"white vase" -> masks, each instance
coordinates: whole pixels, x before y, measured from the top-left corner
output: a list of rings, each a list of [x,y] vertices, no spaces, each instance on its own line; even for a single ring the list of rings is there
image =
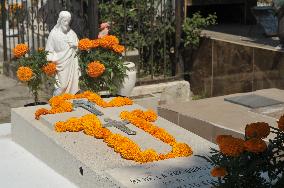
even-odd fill
[[[124,96],[130,96],[132,91],[135,86],[136,80],[136,73],[135,64],[132,62],[124,62],[124,66],[128,67],[129,70],[126,71],[127,77],[124,78],[124,82],[123,82],[122,86],[119,91],[118,94]]]

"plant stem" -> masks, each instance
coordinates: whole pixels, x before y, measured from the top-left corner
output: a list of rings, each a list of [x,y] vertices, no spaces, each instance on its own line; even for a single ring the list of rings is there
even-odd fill
[[[34,96],[34,99],[35,103],[38,103],[38,92],[36,91],[33,92]]]

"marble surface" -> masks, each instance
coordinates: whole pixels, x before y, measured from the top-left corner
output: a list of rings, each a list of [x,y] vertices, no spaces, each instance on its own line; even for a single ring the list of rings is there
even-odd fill
[[[0,156],[0,187],[7,188],[17,188],[21,187],[36,188],[40,187],[43,188],[52,188],[56,187],[69,188],[76,188],[76,186],[68,180],[60,175],[37,158],[20,146],[11,140],[11,126],[10,122],[5,124],[0,124],[0,149],[1,147]]]
[[[155,164],[158,170],[161,166],[161,170],[155,171],[162,173],[165,169],[156,162],[141,165],[133,161],[126,160],[116,153],[101,140],[85,135],[81,132],[77,133],[58,133],[53,130],[54,123],[58,121],[64,121],[71,117],[78,117],[90,113],[82,108],[77,108],[74,112],[43,116],[39,121],[34,119],[34,112],[39,108],[49,106],[45,106],[13,109],[12,114],[13,136],[16,141],[57,171],[68,178],[79,186],[88,187],[92,187],[95,182],[98,187],[129,187],[129,185],[121,182],[121,178],[115,175],[115,171],[119,173],[122,169],[125,173],[130,169],[134,168],[141,169],[150,164]],[[178,142],[183,142],[192,147],[194,154],[204,155],[208,153],[210,147],[216,147],[214,144],[160,117],[154,124],[163,128],[174,136]],[[166,144],[148,134],[132,125],[127,126],[132,130],[138,131],[136,136],[128,135],[113,127],[110,128],[112,132],[115,132],[123,135],[129,137],[139,144],[142,149],[147,149],[152,148],[162,153],[168,152],[171,148]],[[120,120],[119,113],[124,110],[130,111],[138,108],[143,109],[141,106],[134,104],[134,105],[115,108],[104,108],[97,107],[106,115],[102,118],[109,117],[115,120]],[[177,159],[190,165],[185,167],[191,168],[190,160],[191,162],[191,157]],[[162,162],[174,166],[176,159],[169,159]],[[131,177],[136,175],[134,173],[130,173],[131,176],[123,176],[130,181]],[[83,175],[79,173],[83,170]],[[187,181],[186,184],[191,183]]]

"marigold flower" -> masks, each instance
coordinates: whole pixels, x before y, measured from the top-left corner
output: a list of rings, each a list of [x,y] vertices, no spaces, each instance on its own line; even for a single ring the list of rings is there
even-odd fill
[[[107,35],[105,36],[101,39],[107,41],[110,47],[116,45],[120,44],[119,43],[119,39],[115,36],[113,35]]]
[[[38,52],[40,52],[44,51],[44,48],[38,48]]]
[[[174,143],[172,146],[172,153],[174,153],[176,157],[187,157],[193,154],[193,151],[192,150],[187,144],[183,143]]]
[[[219,144],[220,151],[221,153],[227,156],[233,157],[237,157],[241,155],[243,153],[244,149],[244,140],[237,138],[231,137],[230,139],[229,137],[225,139]]]
[[[33,72],[31,68],[22,66],[18,68],[17,72],[17,76],[20,81],[25,81],[23,82],[30,81],[33,75]]]
[[[134,102],[130,99],[126,97],[116,97],[112,99],[108,104],[109,107],[116,107],[114,106],[118,107],[126,105],[132,105],[133,103]]]
[[[71,102],[66,101],[63,99],[57,96],[53,98],[49,101],[52,108],[51,109],[49,112],[52,114],[67,112],[71,112],[73,110],[73,106]]]
[[[228,138],[232,138],[232,135],[218,135],[216,139],[216,143],[219,144],[220,144]]]
[[[158,116],[155,111],[151,110],[147,110],[145,113],[146,119],[145,118],[146,121],[153,122],[157,120]]]
[[[267,149],[267,145],[266,145],[265,141],[261,140],[263,139],[256,138],[252,138],[252,139],[247,140],[244,142],[244,146],[245,150],[253,153],[259,153],[263,152]]]
[[[40,116],[43,115],[49,114],[49,110],[48,110],[44,108],[42,108],[38,109],[35,113],[35,119],[38,120],[39,120]]]
[[[94,39],[96,40],[91,40],[91,48],[96,48],[100,46],[100,39]]]
[[[211,172],[211,176],[216,177],[223,177],[227,175],[228,173],[224,167],[215,167],[211,170],[210,174]]]
[[[105,69],[105,66],[101,63],[99,61],[95,61],[93,62],[88,64],[87,73],[90,77],[95,78],[99,77],[100,76],[104,73]]]
[[[92,46],[92,41],[90,39],[86,38],[82,39],[81,39],[78,44],[78,48],[83,51],[89,50]]]
[[[270,128],[268,123],[262,122],[255,122],[257,123],[253,123],[246,125],[245,131],[245,135],[250,138],[266,138],[270,133]]]
[[[101,123],[97,116],[93,114],[89,114],[84,116],[80,118],[71,118],[65,122],[57,122],[54,127],[56,132],[64,132],[68,131],[73,132],[83,131],[86,135],[94,136],[95,138],[102,139],[106,142],[108,146],[113,148],[115,152],[119,153],[122,157],[129,160],[133,160],[137,162],[143,163],[161,160],[178,157],[184,157],[192,155],[192,150],[187,144],[183,143],[177,143],[172,135],[168,133],[163,129],[156,126],[145,120],[151,113],[151,119],[153,115],[151,111],[139,112],[139,113],[143,114],[145,119],[135,116],[135,110],[132,113],[124,111],[121,114],[124,118],[128,120],[136,126],[144,130],[149,133],[155,137],[172,146],[172,151],[166,154],[158,154],[155,150],[149,149],[145,151],[141,151],[138,145],[127,137],[117,134],[112,134],[110,130],[106,128],[102,127]],[[76,98],[86,98],[91,101],[92,100],[102,100],[99,95],[96,94],[89,91],[77,95],[65,94],[59,96],[53,97],[50,101],[52,108],[51,110],[59,111],[65,110],[61,103],[64,103],[68,106],[71,103],[65,100]],[[146,112],[149,112],[148,116],[145,116]],[[121,102],[122,98],[117,99]],[[105,105],[109,105],[106,101]]]
[[[282,115],[277,122],[278,124],[278,128],[283,131],[284,131],[284,115]]]
[[[91,91],[86,91],[82,93],[75,95],[65,93],[59,96],[55,96],[50,99],[49,101],[50,107],[51,105],[51,110],[49,110],[49,114],[53,114],[66,112],[70,112],[73,110],[73,106],[71,102],[67,100],[74,99],[86,98],[90,101],[95,103],[100,106],[104,108],[109,107],[121,106],[128,105],[132,105],[133,101],[130,99],[126,97],[122,97],[114,98],[109,102],[104,101],[98,94],[90,92]],[[103,135],[107,135],[109,133],[106,131],[104,131]],[[94,133],[89,133],[93,134],[94,137]]]
[[[152,149],[147,149],[149,150],[146,150],[140,153],[140,155],[138,155],[135,159],[136,162],[144,163],[149,162],[151,162],[159,160],[159,156],[156,151]]]
[[[25,44],[20,44],[16,45],[16,46],[13,50],[13,52],[14,56],[18,58],[25,55],[29,50],[28,46]]]
[[[42,68],[44,73],[48,75],[49,76],[51,76],[55,74],[56,72],[56,64],[51,62],[49,63]]]
[[[123,53],[125,51],[125,47],[121,45],[113,45],[112,49],[116,52],[119,53]]]
[[[113,46],[115,46],[119,44],[119,41],[117,37],[112,35],[106,35],[101,38],[97,40],[99,41],[101,47],[103,48],[112,49],[113,49]]]

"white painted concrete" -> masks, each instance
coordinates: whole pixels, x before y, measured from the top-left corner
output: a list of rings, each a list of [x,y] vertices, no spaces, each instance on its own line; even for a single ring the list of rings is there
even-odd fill
[[[58,188],[56,187],[65,188],[76,188],[76,186],[65,178],[60,175],[41,161],[35,157],[30,153],[20,146],[15,143],[11,140],[11,123],[5,124],[0,124],[0,187],[3,188]]]

